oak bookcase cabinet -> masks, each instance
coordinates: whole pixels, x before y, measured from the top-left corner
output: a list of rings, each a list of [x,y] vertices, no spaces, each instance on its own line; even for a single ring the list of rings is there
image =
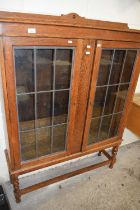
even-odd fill
[[[116,156],[122,137],[136,84],[140,68],[140,31],[128,29],[127,24],[92,20],[81,17],[75,13],[59,16],[53,16],[30,14],[4,12],[0,12],[0,64],[2,76],[8,134],[7,148],[5,152],[9,169],[10,178],[14,188],[15,198],[18,203],[21,199],[21,195],[39,188],[87,171],[109,164],[111,169],[116,161]],[[88,154],[97,152],[106,156],[107,160],[54,178],[22,189],[20,189],[18,176],[23,174]],[[112,153],[110,154],[104,149],[112,148]]]

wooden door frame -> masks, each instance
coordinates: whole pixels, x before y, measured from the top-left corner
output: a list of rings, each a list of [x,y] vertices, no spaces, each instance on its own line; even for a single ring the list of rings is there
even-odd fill
[[[10,122],[10,130],[9,139],[10,151],[12,154],[11,158],[14,160],[11,163],[12,169],[16,170],[20,169],[22,165],[27,165],[36,164],[41,161],[41,162],[45,162],[53,160],[64,157],[71,154],[72,147],[74,146],[73,142],[74,128],[77,106],[78,88],[80,77],[79,78],[80,72],[81,62],[83,54],[83,40],[77,39],[73,39],[47,38],[41,38],[19,37],[5,37],[3,40],[5,52],[5,78],[3,77],[7,85],[6,91],[7,97],[9,114]],[[51,154],[47,156],[40,157],[34,160],[24,161],[26,162],[21,162],[20,153],[20,147],[18,133],[18,126],[16,98],[15,75],[14,69],[13,52],[13,46],[46,46],[75,47],[74,56],[73,73],[71,83],[71,90],[70,99],[69,114],[70,112],[68,126],[67,144],[68,142],[66,151],[59,152],[55,154]],[[79,141],[83,141],[80,138]]]
[[[131,103],[133,97],[137,82],[140,71],[140,43],[132,42],[112,41],[106,41],[101,40],[97,41],[95,57],[92,74],[92,78],[91,80],[89,96],[87,108],[87,113],[85,122],[85,126],[84,130],[83,137],[82,151],[86,151],[89,150],[93,148],[97,148],[98,149],[101,145],[103,146],[108,143],[114,142],[120,140],[122,141],[122,137],[123,133],[126,123],[128,114],[130,109]],[[99,71],[100,60],[101,58],[102,49],[136,49],[137,51],[137,55],[133,69],[134,68],[131,78],[128,94],[126,98],[125,105],[124,111],[125,109],[125,111],[121,118],[120,125],[118,131],[118,136],[112,138],[106,139],[103,141],[89,145],[88,144],[88,138],[91,120],[93,105],[95,96],[97,80]]]

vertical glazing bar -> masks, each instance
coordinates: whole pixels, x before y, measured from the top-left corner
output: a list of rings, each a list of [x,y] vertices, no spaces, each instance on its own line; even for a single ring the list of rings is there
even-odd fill
[[[103,118],[103,114],[105,109],[106,102],[108,91],[109,85],[108,87],[109,83],[111,74],[113,65],[114,57],[115,53],[115,49],[114,49],[111,63],[109,75],[107,86],[105,97],[105,99],[102,112],[101,117],[101,119],[98,132],[98,139],[99,137],[99,136],[101,128]]]
[[[53,64],[53,90],[52,95],[53,93],[52,98],[52,120],[51,135],[51,154],[53,151],[53,135],[54,137],[53,132],[53,128],[54,114],[54,107],[55,93],[55,77],[56,63],[56,49],[54,49]]]
[[[35,98],[34,99],[35,103],[34,101],[35,105],[34,103],[35,111],[35,135],[36,149],[36,157],[38,157],[38,151],[37,140],[37,136],[36,132],[37,124],[36,119],[37,121],[37,87],[36,83],[37,79],[36,81],[37,78],[36,73],[36,47],[34,47],[34,87],[35,91],[34,89],[35,93],[34,96]]]
[[[117,90],[117,94],[120,88],[120,85],[123,73],[125,63],[127,55],[127,50],[124,51],[126,51],[124,59],[121,73],[119,81],[118,89]],[[112,123],[113,119],[114,114],[113,116],[114,113],[117,101],[117,97],[116,95],[114,106],[112,115],[109,129],[108,133],[108,137],[109,137]]]
[[[124,69],[124,67],[126,60],[128,50],[124,50],[126,51],[124,60],[122,68],[121,77],[120,75],[119,85],[120,85],[123,73]]]

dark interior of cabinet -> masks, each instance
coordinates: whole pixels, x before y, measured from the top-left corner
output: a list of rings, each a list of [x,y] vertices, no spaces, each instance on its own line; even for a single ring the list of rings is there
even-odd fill
[[[72,67],[74,50],[73,48],[41,47],[15,47],[14,50],[15,70],[16,82],[16,92],[18,112],[18,118],[19,136],[21,151],[21,157],[22,161],[28,160],[53,153],[63,151],[66,149],[66,137],[67,133],[68,113],[70,97],[71,83]]]
[[[21,152],[21,160],[23,161],[32,159],[49,154],[66,150],[67,145],[66,142],[68,117],[68,113],[70,97],[72,68],[74,50],[73,48],[41,47],[33,46],[35,47],[15,47],[14,50],[15,70],[16,82],[16,93],[17,97],[19,137]],[[103,49],[101,57],[97,82],[89,134],[88,144],[92,144],[118,135],[117,134],[125,103],[129,87],[134,64],[137,52],[136,50],[116,49]]]
[[[124,108],[125,103],[130,83],[132,73],[137,52],[136,50],[116,49],[103,49],[102,52],[97,83],[96,88],[94,103],[92,113],[91,125],[90,126],[88,143],[91,144],[96,143],[105,139],[117,136],[121,118],[123,114]]]

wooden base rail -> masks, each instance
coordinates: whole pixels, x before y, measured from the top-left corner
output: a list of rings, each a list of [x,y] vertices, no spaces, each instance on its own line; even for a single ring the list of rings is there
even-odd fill
[[[70,172],[60,176],[58,176],[54,178],[39,183],[22,189],[20,189],[19,184],[19,177],[18,179],[19,174],[11,174],[11,181],[13,185],[14,189],[15,199],[16,197],[16,201],[18,204],[21,200],[21,195],[31,192],[45,186],[47,186],[54,183],[67,179],[76,175],[78,175],[95,169],[109,164],[109,168],[113,168],[113,166],[116,160],[117,150],[118,152],[118,146],[114,146],[112,149],[112,155],[110,155],[107,151],[103,150],[99,151],[98,155],[104,154],[108,159],[108,160],[92,165],[91,165],[87,167]]]
[[[77,175],[84,173],[97,168],[103,166],[107,165],[112,161],[109,160],[93,165],[87,167],[74,171],[71,172],[57,177],[51,179],[40,183],[34,185],[23,189],[21,189],[21,195],[27,193],[38,189],[42,187],[47,186],[54,183],[64,180]]]

